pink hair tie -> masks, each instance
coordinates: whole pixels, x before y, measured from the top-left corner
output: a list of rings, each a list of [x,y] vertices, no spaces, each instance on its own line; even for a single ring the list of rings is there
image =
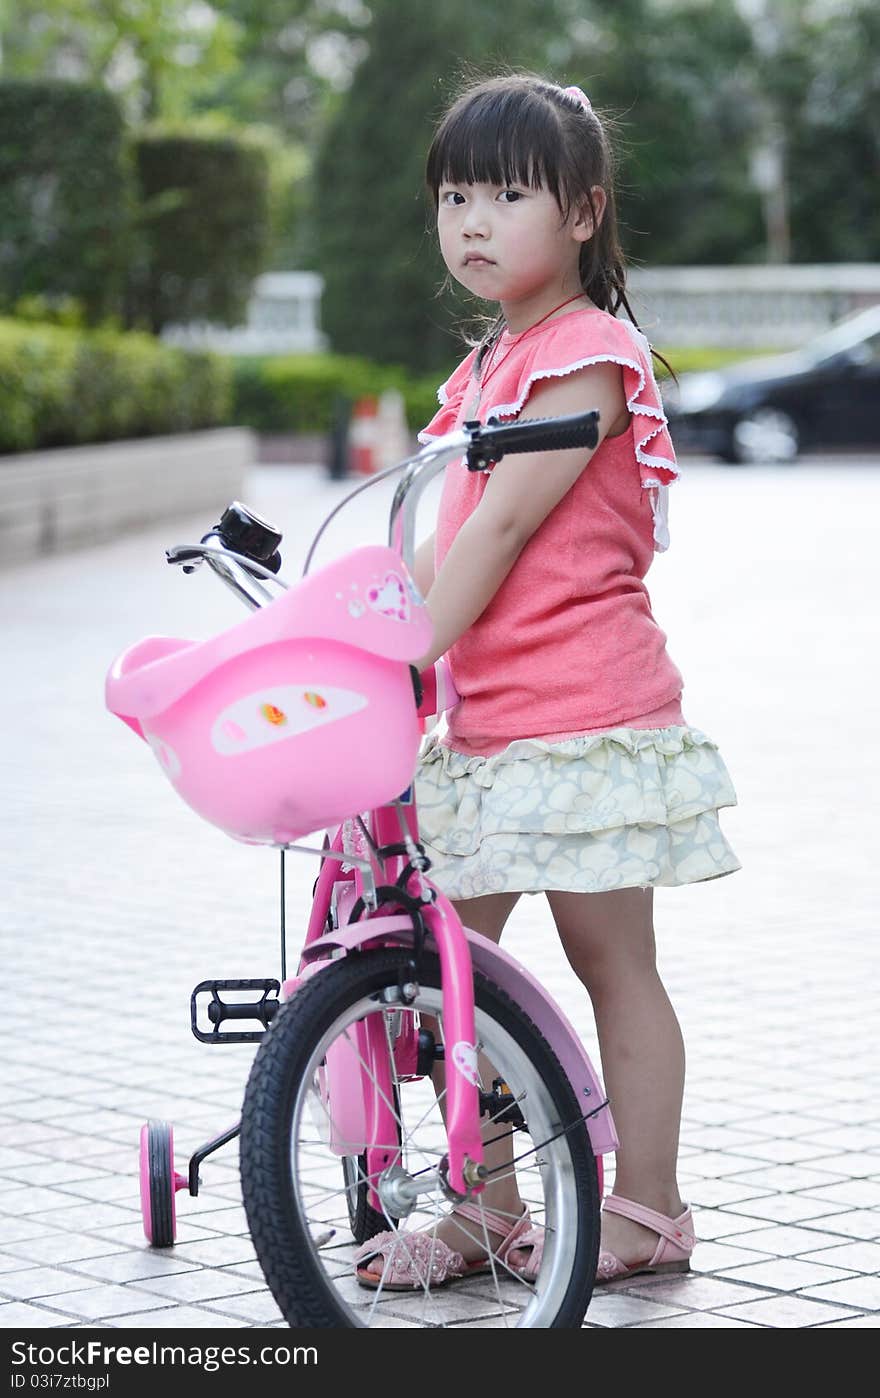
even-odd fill
[[[592,106],[590,100],[580,87],[576,86],[570,86],[562,90],[563,94],[579,103],[585,111],[592,111]]]

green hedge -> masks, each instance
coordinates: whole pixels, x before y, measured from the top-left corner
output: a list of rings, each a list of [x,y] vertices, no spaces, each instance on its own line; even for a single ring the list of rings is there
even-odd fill
[[[222,425],[229,421],[232,398],[230,365],[219,356],[166,347],[144,333],[86,332],[0,319],[0,451],[7,452],[180,432]]]
[[[22,296],[37,294],[76,297],[93,323],[118,310],[123,277],[130,249],[128,242],[130,184],[124,149],[124,122],[119,103],[108,91],[73,82],[52,79],[30,80],[0,80],[0,306],[7,308]]]
[[[339,397],[355,400],[394,387],[402,392],[409,426],[414,432],[424,426],[438,409],[436,390],[441,375],[415,379],[400,368],[376,365],[362,358],[325,354],[233,359],[168,347],[145,334],[79,330],[52,325],[0,318],[0,452],[172,433],[233,423],[267,433],[329,434]],[[670,348],[663,351],[677,373],[710,368],[743,357],[743,352]]]
[[[772,347],[749,350],[718,347],[671,347],[657,346],[659,351],[669,363],[676,376],[685,373],[718,369],[735,362],[780,352]],[[662,363],[655,359],[653,364],[658,381],[668,376],[668,372]]]
[[[418,430],[434,415],[438,406],[436,391],[439,380],[434,374],[429,379],[414,378],[398,367],[377,365],[363,358],[328,354],[303,354],[268,358],[244,357],[234,360],[234,395],[233,418],[236,423],[269,433],[326,433],[330,431],[338,398],[345,397],[353,401],[364,396],[374,396],[389,388],[398,389],[403,395],[408,423],[413,430]]]
[[[243,321],[254,278],[266,268],[270,237],[269,168],[266,149],[243,133],[222,135],[152,128],[138,135],[133,142],[135,173],[139,196],[137,255],[133,259],[129,274],[130,322],[158,334],[166,324],[200,321],[234,325]]]
[[[327,433],[330,429],[338,396],[355,399],[380,393],[387,388],[398,388],[403,394],[408,422],[413,432],[421,429],[439,408],[436,392],[444,374],[415,378],[399,367],[378,365],[364,358],[329,354],[304,354],[278,357],[242,357],[234,360],[234,422],[267,433]],[[677,374],[715,368],[745,357],[745,351],[689,348],[661,350]],[[668,373],[658,360],[654,365],[659,380]]]

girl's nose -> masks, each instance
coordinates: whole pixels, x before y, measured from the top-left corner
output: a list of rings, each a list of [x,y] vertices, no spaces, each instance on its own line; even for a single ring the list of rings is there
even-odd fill
[[[487,217],[485,211],[475,205],[471,205],[467,210],[462,223],[462,231],[465,236],[487,236],[489,230]]]

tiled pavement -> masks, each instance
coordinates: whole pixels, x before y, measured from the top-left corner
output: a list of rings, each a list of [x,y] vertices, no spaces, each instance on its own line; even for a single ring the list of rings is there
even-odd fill
[[[719,741],[739,788],[740,804],[724,821],[745,868],[730,879],[656,895],[659,960],[688,1042],[688,1077],[681,1150],[681,1193],[695,1205],[699,1243],[691,1276],[609,1288],[594,1298],[587,1324],[602,1327],[876,1327],[880,1311],[880,1109],[877,1104],[877,948],[875,803],[880,765],[875,725],[878,641],[875,568],[880,481],[875,464],[852,460],[741,472],[691,464],[673,494],[673,547],[651,574],[654,607],[687,680],[686,713]],[[187,1028],[189,991],[200,978],[277,973],[276,857],[229,842],[178,804],[130,734],[102,711],[103,671],[117,651],[146,632],[200,635],[240,617],[238,605],[207,575],[185,580],[162,563],[163,546],[194,536],[206,521],[184,522],[121,542],[0,574],[3,656],[0,839],[4,1043],[0,1108],[0,1326],[248,1327],[281,1324],[250,1245],[240,1201],[234,1148],[206,1161],[199,1200],[178,1194],[179,1242],[171,1254],[150,1252],[140,1231],[136,1150],[139,1125],[150,1114],[174,1121],[178,1160],[236,1118],[251,1055],[248,1046],[213,1049],[197,1044]],[[308,468],[255,471],[245,497],[287,528],[290,576],[317,523],[344,491]],[[597,1053],[587,1005],[557,946],[544,899],[529,898],[514,913],[505,942],[544,978]],[[333,524],[323,556],[382,537],[389,492],[381,486]],[[305,858],[290,870],[289,926],[302,920],[315,870]]]

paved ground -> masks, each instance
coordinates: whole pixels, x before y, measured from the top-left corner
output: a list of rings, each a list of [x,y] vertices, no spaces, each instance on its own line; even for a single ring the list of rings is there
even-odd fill
[[[877,1104],[877,982],[876,840],[869,824],[880,779],[875,713],[878,664],[875,560],[880,502],[878,463],[848,460],[742,472],[692,463],[673,493],[673,546],[651,573],[654,606],[687,679],[686,714],[719,741],[739,788],[740,804],[724,824],[746,867],[732,878],[656,896],[661,967],[683,1024],[690,1058],[681,1157],[681,1192],[695,1205],[699,1244],[691,1277],[607,1289],[591,1305],[588,1324],[604,1327],[876,1327],[880,1313],[880,1110]],[[133,736],[102,712],[103,671],[124,645],[148,632],[201,635],[239,618],[239,607],[208,575],[188,579],[164,567],[162,547],[195,536],[208,521],[181,521],[154,533],[0,574],[5,680],[0,697],[4,802],[0,807],[4,1060],[0,1116],[0,1326],[250,1327],[281,1323],[247,1238],[233,1150],[206,1162],[200,1199],[179,1195],[179,1243],[170,1256],[145,1247],[138,1209],[137,1136],[149,1114],[174,1121],[179,1159],[236,1118],[252,1052],[247,1046],[213,1049],[197,1044],[188,1031],[189,991],[200,978],[277,973],[276,858],[229,842],[178,804]],[[301,560],[316,523],[345,491],[308,468],[260,468],[249,481],[245,498],[287,528],[289,562]],[[542,975],[597,1052],[588,1007],[558,948],[543,898],[522,900],[506,934],[511,950]],[[382,535],[389,494],[381,488],[333,524],[322,557]],[[307,903],[315,861],[293,864],[290,915],[294,929]]]

